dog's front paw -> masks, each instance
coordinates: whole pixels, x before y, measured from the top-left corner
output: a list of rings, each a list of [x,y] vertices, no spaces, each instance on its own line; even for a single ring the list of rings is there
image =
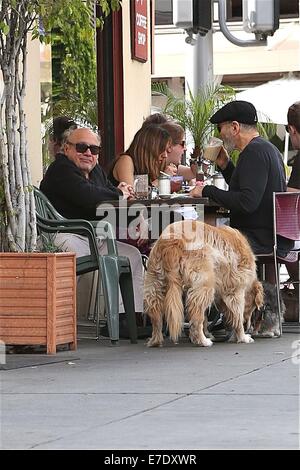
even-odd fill
[[[208,338],[204,338],[201,340],[197,339],[197,340],[190,338],[192,343],[197,345],[200,346],[207,347],[211,347],[213,345],[213,341],[212,340]]]
[[[259,337],[266,338],[273,338],[274,336],[279,336],[279,334],[277,335],[273,332],[271,331],[266,331],[268,332],[263,332],[258,334]]]
[[[159,340],[156,338],[151,337],[147,342],[147,344],[146,342],[147,347],[162,347],[163,343],[163,340]]]
[[[211,347],[213,345],[213,341],[209,338],[205,338],[207,339],[202,340],[202,344],[201,345],[205,347]]]
[[[254,342],[254,339],[248,334],[243,334],[245,335],[236,342],[241,343],[245,343],[249,344]]]

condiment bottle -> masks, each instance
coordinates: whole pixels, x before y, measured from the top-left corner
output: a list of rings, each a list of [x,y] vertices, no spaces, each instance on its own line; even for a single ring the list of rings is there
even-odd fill
[[[197,166],[196,181],[204,181],[204,173],[203,171],[202,164],[200,161]]]
[[[158,186],[159,196],[164,195],[170,195],[170,179],[167,175],[163,175],[161,174],[158,178]]]

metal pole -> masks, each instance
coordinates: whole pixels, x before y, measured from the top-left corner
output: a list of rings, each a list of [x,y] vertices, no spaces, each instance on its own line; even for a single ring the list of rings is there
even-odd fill
[[[189,88],[195,97],[198,91],[199,90],[209,84],[213,84],[214,80],[213,69],[213,48],[212,31],[209,31],[205,37],[199,35],[193,35],[196,41],[195,45],[186,44],[186,75],[185,73],[186,80],[185,93],[188,100],[189,100]],[[192,152],[192,146],[188,144],[187,148],[187,156]],[[192,140],[187,130],[186,137],[189,144]]]
[[[204,87],[208,84],[212,84],[214,80],[213,69],[213,48],[212,31],[209,31],[204,38],[198,34],[193,36],[194,41],[194,45],[186,44],[186,81],[194,96],[199,89]],[[186,85],[186,91],[188,94],[188,88]]]
[[[197,35],[197,41],[193,49],[193,93],[196,94],[199,88],[202,88],[209,84],[213,84],[213,48],[212,29],[204,36]]]

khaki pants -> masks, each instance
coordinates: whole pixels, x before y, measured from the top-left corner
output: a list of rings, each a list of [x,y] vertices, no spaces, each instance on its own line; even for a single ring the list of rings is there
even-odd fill
[[[119,255],[129,257],[133,279],[133,283],[135,302],[135,312],[143,312],[143,269],[141,255],[138,249],[127,244],[118,241],[116,242]],[[68,233],[60,233],[55,236],[55,244],[64,251],[74,251],[78,257],[90,254],[89,243],[87,238],[79,235]],[[98,247],[100,255],[107,254],[107,246],[106,241],[102,239],[97,239]],[[124,309],[121,294],[120,295],[120,313],[124,313]]]

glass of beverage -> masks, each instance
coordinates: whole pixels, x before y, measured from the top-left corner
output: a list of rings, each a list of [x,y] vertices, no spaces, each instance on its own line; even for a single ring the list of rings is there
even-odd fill
[[[215,162],[222,147],[223,143],[221,139],[215,137],[211,137],[207,145],[204,149],[204,159],[206,160],[210,160],[211,162]]]
[[[147,199],[149,191],[148,186],[148,176],[147,174],[143,174],[141,175],[135,175],[134,178],[134,184],[133,188],[135,193],[135,198],[138,199]]]
[[[174,176],[170,178],[171,188],[171,193],[180,191],[182,188],[183,180],[183,176]]]

